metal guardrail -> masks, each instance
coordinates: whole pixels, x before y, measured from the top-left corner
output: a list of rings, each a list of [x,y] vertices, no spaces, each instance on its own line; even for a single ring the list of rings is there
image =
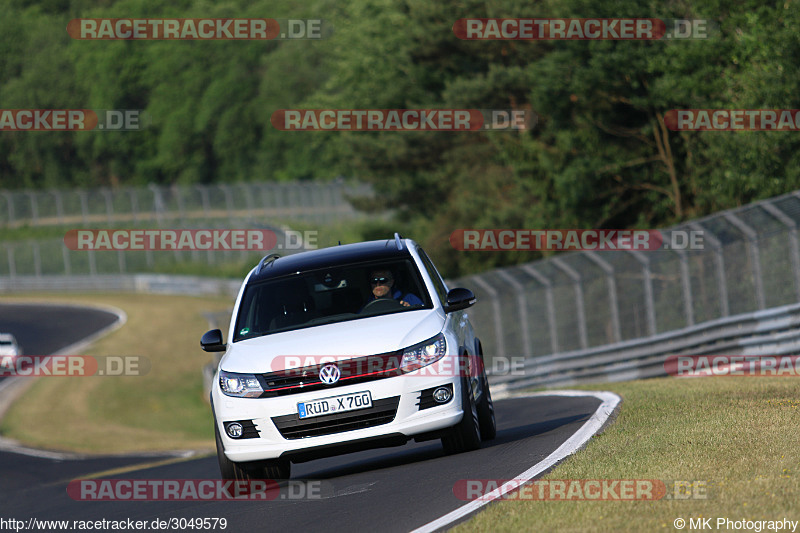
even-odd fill
[[[663,365],[669,355],[782,355],[800,352],[800,303],[716,320],[688,328],[672,331],[646,338],[622,342],[599,347],[527,359],[520,375],[503,375],[489,376],[494,392],[536,387],[546,388],[567,386],[582,383],[623,381],[668,375]]]

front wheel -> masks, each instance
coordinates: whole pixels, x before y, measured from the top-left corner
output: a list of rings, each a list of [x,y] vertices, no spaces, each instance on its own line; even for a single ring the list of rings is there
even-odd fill
[[[477,410],[480,427],[480,431],[482,440],[493,440],[496,436],[496,419],[487,376],[482,356],[480,358],[482,369],[480,380],[481,386],[481,397],[477,404]]]
[[[222,479],[231,480],[246,481],[270,479],[278,481],[290,478],[291,468],[291,464],[288,460],[282,459],[269,460],[238,463],[231,461],[225,456],[222,442],[217,424],[215,422],[215,437],[218,462]]]
[[[468,378],[463,378],[461,383],[462,395],[462,404],[463,416],[460,422],[453,427],[448,434],[442,437],[441,440],[444,450],[448,454],[455,454],[479,449],[481,446],[481,436],[479,419],[476,404],[470,383]]]

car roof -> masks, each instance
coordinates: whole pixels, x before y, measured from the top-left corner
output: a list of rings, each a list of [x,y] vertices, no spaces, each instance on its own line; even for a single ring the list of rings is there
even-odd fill
[[[12,334],[8,333],[0,333],[0,340],[7,341],[15,342],[15,338]]]
[[[299,272],[309,271],[328,267],[332,268],[362,262],[410,258],[409,245],[414,243],[407,239],[387,239],[349,244],[302,252],[278,258],[271,261],[267,257],[262,260],[250,278],[250,282],[257,282]]]

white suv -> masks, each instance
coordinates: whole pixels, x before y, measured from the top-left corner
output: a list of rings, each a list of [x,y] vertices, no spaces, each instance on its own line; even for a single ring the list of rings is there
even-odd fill
[[[211,399],[220,469],[224,479],[287,479],[290,475],[290,464],[370,448],[401,445],[410,440],[440,439],[448,454],[476,449],[496,433],[494,410],[484,368],[481,344],[474,334],[465,309],[476,303],[471,291],[459,287],[449,290],[425,252],[413,241],[396,235],[393,239],[337,246],[283,257],[268,255],[247,275],[237,297],[225,345],[220,329],[208,331],[200,342],[205,351],[224,351],[212,386]]]

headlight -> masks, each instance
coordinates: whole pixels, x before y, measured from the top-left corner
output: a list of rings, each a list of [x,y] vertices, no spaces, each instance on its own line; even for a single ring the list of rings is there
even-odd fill
[[[263,393],[263,389],[255,375],[249,374],[243,374],[220,371],[219,378],[220,388],[225,395],[237,397],[258,397]]]
[[[441,333],[436,336],[428,340],[413,346],[406,348],[403,352],[401,367],[404,372],[410,372],[431,364],[441,359],[446,353],[446,343],[444,335]]]

